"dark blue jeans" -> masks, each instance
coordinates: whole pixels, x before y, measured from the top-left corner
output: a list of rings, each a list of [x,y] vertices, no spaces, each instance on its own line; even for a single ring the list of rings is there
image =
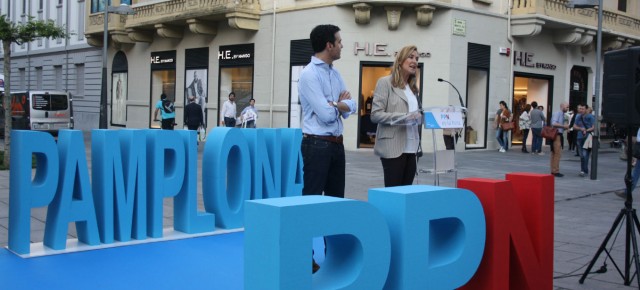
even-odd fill
[[[527,151],[527,147],[526,144],[528,137],[530,129],[522,129],[523,133],[522,146],[522,151]]]
[[[531,128],[532,136],[533,134],[532,143],[532,153],[537,153],[541,152],[542,144],[542,139],[543,139],[541,135],[542,128]]]
[[[325,140],[308,137],[303,138],[301,148],[303,160],[304,184],[302,193],[305,195],[323,195],[331,196],[343,198],[345,185],[345,156],[343,144],[336,143]]]
[[[586,138],[578,138],[577,140],[577,144],[580,155],[581,165],[581,171],[588,175],[589,172],[589,161],[591,149],[584,149],[583,146],[585,142]]]
[[[224,122],[226,127],[235,127],[236,123],[236,119],[234,118],[224,117]]]

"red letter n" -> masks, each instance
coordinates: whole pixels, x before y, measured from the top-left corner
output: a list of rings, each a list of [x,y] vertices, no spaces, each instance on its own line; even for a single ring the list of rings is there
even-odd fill
[[[458,181],[459,188],[467,189],[475,193],[483,205],[487,226],[487,237],[484,256],[479,268],[475,275],[462,289],[504,290],[511,289],[552,290],[553,284],[553,244],[554,222],[554,176],[548,175],[521,173],[506,174],[506,180],[495,180],[475,178],[462,179]]]

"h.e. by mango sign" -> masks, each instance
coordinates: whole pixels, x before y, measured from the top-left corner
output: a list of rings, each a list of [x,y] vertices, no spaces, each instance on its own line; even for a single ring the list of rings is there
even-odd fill
[[[195,132],[150,130],[96,130],[92,132],[91,181],[80,131],[61,131],[58,144],[46,132],[12,131],[13,144],[10,193],[9,248],[19,254],[29,253],[30,208],[48,206],[44,246],[55,249],[64,249],[69,222],[76,223],[79,242],[89,245],[112,244],[118,241],[162,236],[162,202],[164,198],[174,198],[174,229],[191,234],[215,231],[215,226],[226,228],[245,227],[245,289],[454,289],[551,289],[553,265],[553,177],[549,175],[525,174],[507,174],[507,180],[459,179],[460,189],[425,186],[370,189],[368,202],[317,196],[299,196],[302,188],[301,132],[296,129],[239,129],[217,128],[210,133],[203,155],[202,176],[205,213],[197,210],[197,157]],[[325,235],[327,243],[327,257],[320,271],[312,276],[310,270],[311,238]],[[32,179],[31,154],[36,156],[38,166]]]

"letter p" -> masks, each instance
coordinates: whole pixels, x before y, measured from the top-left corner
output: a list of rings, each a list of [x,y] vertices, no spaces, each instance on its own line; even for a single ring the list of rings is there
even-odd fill
[[[28,254],[30,250],[30,214],[32,208],[47,206],[53,199],[57,189],[59,173],[58,174],[59,163],[58,148],[52,136],[48,133],[28,131],[12,130],[11,135],[12,143],[10,173],[10,187],[8,243],[9,249],[19,254]],[[36,165],[35,177],[32,182],[32,154],[36,159]]]

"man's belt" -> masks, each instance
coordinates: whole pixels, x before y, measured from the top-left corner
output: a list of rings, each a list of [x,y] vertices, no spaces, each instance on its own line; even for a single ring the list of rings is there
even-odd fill
[[[303,134],[303,137],[306,138],[311,138],[325,140],[330,142],[339,144],[343,144],[343,137],[342,135],[338,136],[323,136],[319,135]]]

